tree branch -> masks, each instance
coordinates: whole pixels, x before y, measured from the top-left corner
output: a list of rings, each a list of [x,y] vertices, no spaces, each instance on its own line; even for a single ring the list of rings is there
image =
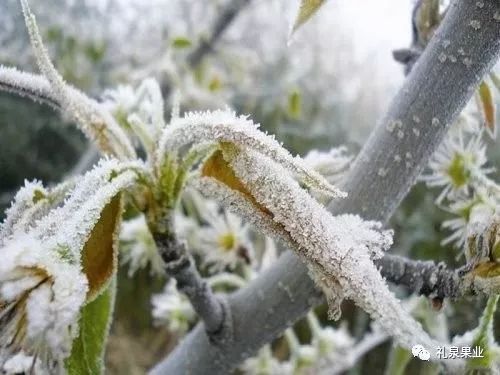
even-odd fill
[[[466,290],[463,286],[463,279],[460,274],[460,270],[451,270],[443,263],[436,263],[432,261],[417,261],[408,259],[400,256],[388,254],[381,259],[375,261],[375,264],[380,267],[380,271],[387,281],[391,282],[397,285],[405,286],[408,290],[419,295],[424,295],[432,298],[441,301],[445,298],[454,298],[475,293],[471,290]]]
[[[191,52],[187,59],[188,63],[191,68],[194,68],[198,66],[206,55],[213,51],[215,45],[225,31],[243,8],[249,4],[251,0],[229,0],[227,7],[223,9],[214,23],[208,38],[201,41],[201,42],[195,50]]]
[[[206,282],[200,275],[192,258],[186,250],[184,245],[178,242],[175,236],[171,236],[163,234],[153,234],[154,240],[165,264],[167,274],[177,280],[177,289],[186,295],[193,307],[199,318],[203,321],[206,333],[212,342],[216,343],[217,341],[230,339],[232,335],[232,327],[231,314],[226,300],[224,296],[216,296]]]
[[[454,1],[440,27],[426,49],[418,60],[387,112],[369,138],[342,185],[349,194],[349,198],[336,202],[331,208],[334,214],[350,212],[359,214],[366,218],[386,222],[414,183],[430,157],[445,136],[448,126],[456,117],[473,94],[475,87],[498,59],[500,51],[500,22],[496,19],[500,8],[499,0],[484,0],[482,8],[476,6],[476,1]],[[286,251],[274,265],[246,287],[229,296],[234,326],[232,339],[213,345],[199,325],[177,346],[167,359],[160,363],[152,370],[153,374],[183,374],[228,373],[242,361],[252,355],[264,344],[272,340],[304,315],[313,306],[321,301],[314,284],[308,276],[307,269],[293,253]],[[443,53],[456,57],[455,62],[449,59],[442,63],[439,57]],[[465,57],[471,59],[464,62]]]

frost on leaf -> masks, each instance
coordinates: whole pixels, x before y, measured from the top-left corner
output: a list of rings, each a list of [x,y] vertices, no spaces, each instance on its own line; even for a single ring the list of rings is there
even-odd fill
[[[110,113],[101,108],[100,104],[88,97],[78,90],[68,85],[57,71],[51,61],[42,40],[35,18],[30,9],[27,0],[21,0],[23,11],[31,42],[39,68],[41,72],[49,82],[52,95],[63,110],[70,114],[88,137],[95,142],[103,153],[115,156],[123,160],[135,157],[135,152],[129,140],[124,132],[119,126]],[[34,87],[39,89],[40,85]]]
[[[292,157],[275,139],[259,130],[259,125],[255,124],[244,116],[236,116],[234,112],[217,110],[212,112],[194,112],[186,114],[183,118],[174,119],[169,127],[164,131],[160,141],[157,158],[159,162],[158,169],[165,163],[166,156],[176,152],[180,152],[181,148],[192,145],[197,145],[206,142],[234,144],[239,147],[253,150],[284,166],[287,170],[297,174],[308,187],[312,187],[331,197],[337,197],[346,195],[326,181],[319,173],[309,169],[300,157]]]
[[[351,299],[380,323],[382,327],[402,345],[409,348],[417,341],[432,347],[436,344],[413,318],[401,307],[399,302],[389,290],[371,259],[382,257],[382,252],[392,245],[392,232],[382,231],[380,223],[365,221],[354,215],[333,216],[293,179],[292,175],[279,164],[254,151],[234,148],[221,154],[239,181],[251,195],[251,199],[239,189],[233,190],[231,185],[225,185],[225,181],[231,181],[235,177],[218,179],[218,175],[206,176],[197,184],[203,188],[202,192],[218,199],[222,203],[248,218],[252,217],[251,210],[264,220],[253,219],[252,223],[262,230],[286,241],[308,265],[315,280],[324,290],[332,303],[332,314],[338,317],[338,302],[343,297]],[[271,214],[266,214],[252,203],[253,198]],[[241,202],[246,200],[246,205]],[[228,190],[232,191],[232,197]]]
[[[82,253],[82,262],[83,270],[88,280],[89,285],[88,300],[94,299],[107,284],[116,270],[117,266],[117,233],[120,226],[122,205],[121,204],[121,195],[117,194],[103,209],[97,222],[93,228],[88,239],[85,243]]]
[[[45,200],[47,190],[37,183],[27,184],[18,194],[2,226],[0,277],[0,369],[4,369],[12,364],[10,360],[20,353],[31,357],[34,366],[41,366],[44,372],[55,373],[62,369],[64,359],[69,355],[73,340],[77,335],[80,310],[98,291],[110,276],[106,262],[114,258],[104,251],[101,245],[96,246],[97,237],[109,248],[115,232],[104,233],[115,229],[120,206],[117,198],[122,191],[135,181],[136,173],[129,170],[135,165],[124,165],[112,160],[100,162],[97,167],[81,178],[81,183],[71,189],[62,203],[46,212],[31,209]],[[93,257],[106,267],[98,268],[98,273],[83,260]],[[20,222],[32,222],[29,226],[19,225]],[[103,251],[98,257],[94,251]],[[36,219],[29,217],[32,213]]]

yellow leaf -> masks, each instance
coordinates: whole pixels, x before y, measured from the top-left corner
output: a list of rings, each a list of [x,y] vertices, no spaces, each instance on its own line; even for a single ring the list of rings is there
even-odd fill
[[[496,277],[500,275],[500,264],[496,262],[486,262],[480,264],[474,268],[473,273],[476,276],[484,278],[489,278]]]
[[[495,103],[493,98],[493,94],[488,84],[483,81],[479,87],[479,97],[481,105],[481,109],[483,113],[485,124],[492,137],[494,137],[496,133]]]
[[[418,30],[418,34],[420,42],[424,47],[429,42],[438,26],[440,22],[439,0],[423,0],[420,4],[416,16],[416,25]]]
[[[292,33],[296,31],[300,27],[308,21],[318,10],[327,0],[301,0],[299,10],[292,29]]]
[[[209,177],[213,178],[229,187],[231,189],[239,192],[261,211],[272,216],[272,213],[265,207],[257,201],[243,183],[236,175],[234,171],[229,164],[224,158],[221,150],[217,150],[212,155],[205,163],[202,168],[201,173],[203,177]]]
[[[122,207],[120,194],[118,194],[105,206],[84,247],[82,253],[82,258],[83,270],[89,282],[89,290],[87,296],[87,303],[93,300],[107,287],[108,283],[112,278],[117,268],[117,238],[121,220]]]

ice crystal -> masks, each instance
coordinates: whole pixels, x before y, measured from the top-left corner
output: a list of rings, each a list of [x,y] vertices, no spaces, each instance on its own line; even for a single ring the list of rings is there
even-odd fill
[[[211,112],[193,112],[173,121],[165,130],[161,138],[157,158],[161,166],[167,154],[179,150],[184,146],[210,141],[215,142],[224,142],[233,143],[242,147],[252,149],[274,160],[300,176],[305,183],[334,197],[345,195],[330,184],[319,174],[309,169],[299,157],[293,157],[271,136],[266,135],[258,129],[259,125],[252,122],[245,116],[236,116],[234,112],[218,110]]]
[[[353,158],[352,156],[347,154],[347,149],[344,147],[340,147],[336,148],[332,148],[327,151],[310,150],[304,158],[304,163],[327,179],[331,184],[338,182],[343,175],[348,169]]]

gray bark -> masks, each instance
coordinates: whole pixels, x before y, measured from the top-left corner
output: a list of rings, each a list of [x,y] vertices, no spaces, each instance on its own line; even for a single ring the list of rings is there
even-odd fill
[[[175,278],[178,290],[186,295],[198,316],[203,323],[204,330],[212,343],[231,340],[232,336],[232,325],[231,312],[224,295],[216,296],[205,280],[201,277],[191,256],[186,250],[184,245],[178,242],[177,238],[173,235],[154,233],[153,236],[157,247],[162,258],[165,263],[165,269],[168,276]]]
[[[334,203],[331,207],[333,213],[355,212],[366,218],[386,222],[414,183],[430,157],[444,137],[449,125],[456,117],[473,94],[475,87],[498,59],[500,51],[500,23],[498,19],[500,4],[498,0],[483,0],[484,6],[478,7],[475,0],[453,1],[441,26],[421,56],[384,116],[371,135],[342,185],[349,194],[348,198]],[[304,315],[313,306],[322,300],[308,275],[307,270],[295,254],[287,252],[269,269],[245,288],[228,297],[233,320],[233,335],[231,339],[211,344],[201,323],[180,343],[170,355],[152,370],[152,374],[217,374],[228,373],[242,361],[251,356],[264,344],[272,340]],[[446,59],[443,63],[443,53]]]

